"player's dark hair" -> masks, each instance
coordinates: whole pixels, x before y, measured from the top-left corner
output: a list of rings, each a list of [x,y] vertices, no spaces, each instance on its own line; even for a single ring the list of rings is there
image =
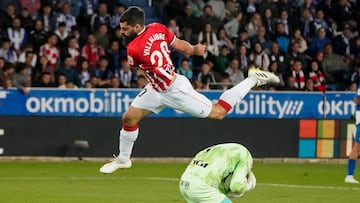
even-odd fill
[[[131,6],[121,15],[120,22],[125,22],[129,25],[134,26],[137,24],[144,25],[145,23],[145,14],[143,10],[139,7],[135,6]]]

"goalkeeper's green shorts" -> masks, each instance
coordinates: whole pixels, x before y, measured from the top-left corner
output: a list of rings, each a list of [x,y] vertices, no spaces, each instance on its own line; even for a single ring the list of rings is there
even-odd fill
[[[232,202],[226,195],[221,192],[216,188],[212,187],[206,183],[198,177],[194,175],[184,173],[181,178],[180,181],[179,186],[180,192],[184,199],[189,203],[230,203]]]

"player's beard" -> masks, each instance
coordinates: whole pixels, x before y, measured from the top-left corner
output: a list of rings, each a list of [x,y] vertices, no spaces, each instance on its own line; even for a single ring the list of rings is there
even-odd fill
[[[126,47],[133,39],[135,39],[137,36],[139,34],[134,31],[132,31],[129,36],[124,35],[122,36],[123,40],[123,43]]]

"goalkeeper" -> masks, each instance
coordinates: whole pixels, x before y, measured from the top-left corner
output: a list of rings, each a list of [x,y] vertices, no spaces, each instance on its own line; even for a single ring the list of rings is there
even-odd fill
[[[227,143],[225,144],[220,144],[209,147],[197,153],[182,175],[179,185],[181,194],[187,202],[208,203],[231,203],[232,201],[227,197],[238,197],[244,194],[244,192],[254,189],[256,184],[256,179],[251,170],[253,162],[252,156],[245,146],[234,143]]]

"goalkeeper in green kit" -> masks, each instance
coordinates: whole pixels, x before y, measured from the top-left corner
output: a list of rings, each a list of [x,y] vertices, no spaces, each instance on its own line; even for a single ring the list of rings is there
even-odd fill
[[[256,179],[251,170],[253,162],[252,156],[245,146],[234,143],[228,143],[224,144],[220,144],[209,147],[197,153],[182,175],[179,185],[181,194],[188,203],[229,203],[233,202],[227,197],[238,197],[255,188],[256,183]]]

